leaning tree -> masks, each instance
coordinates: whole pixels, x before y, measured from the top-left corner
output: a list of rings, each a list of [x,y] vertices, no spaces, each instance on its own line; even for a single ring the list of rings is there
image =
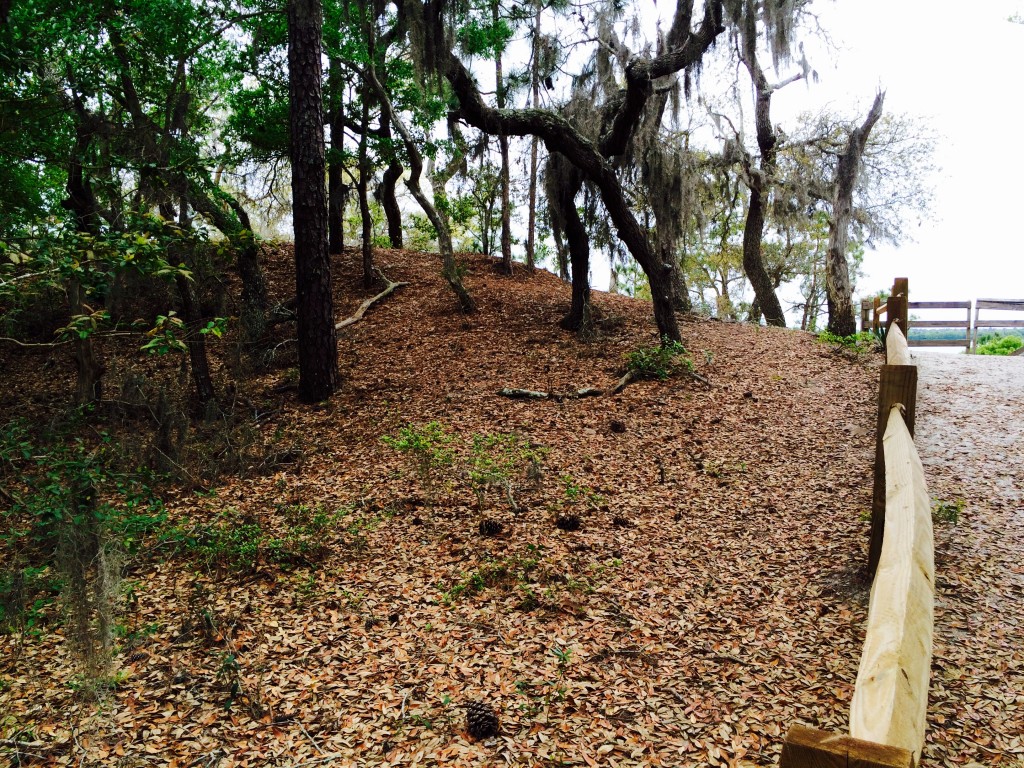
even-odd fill
[[[424,74],[424,80],[437,86],[445,79],[457,103],[458,118],[492,135],[538,136],[550,152],[562,154],[598,192],[617,234],[646,275],[650,285],[656,324],[663,339],[681,340],[672,300],[672,263],[664,260],[630,204],[619,168],[621,159],[630,152],[631,142],[658,89],[675,76],[698,69],[706,52],[727,27],[737,29],[757,17],[764,25],[774,50],[784,53],[792,36],[792,21],[799,2],[758,4],[751,0],[708,0],[698,21],[693,0],[679,1],[662,45],[655,52],[646,47],[637,52],[624,48],[616,52],[616,64],[622,84],[613,102],[593,103],[590,123],[607,126],[596,140],[587,137],[556,109],[500,109],[486,102],[469,68],[455,52],[453,31],[466,4],[453,0],[436,2],[401,0],[397,11],[407,19],[414,55]],[[602,6],[595,11],[599,15],[611,10]]]

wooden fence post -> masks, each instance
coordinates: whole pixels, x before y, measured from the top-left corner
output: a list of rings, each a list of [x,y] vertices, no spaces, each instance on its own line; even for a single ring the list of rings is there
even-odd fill
[[[879,309],[881,305],[881,298],[877,296],[873,298],[872,322],[871,329],[874,332],[878,332],[880,328],[880,325],[878,317]]]
[[[870,330],[870,323],[869,318],[871,307],[871,301],[868,299],[862,299],[860,307],[861,309],[860,328],[861,332],[866,332]]]
[[[878,408],[876,423],[876,448],[868,566],[869,577],[873,579],[881,553],[885,521],[886,484],[883,439],[890,411],[893,405],[902,404],[904,408],[904,419],[912,436],[914,432],[918,372],[916,365],[883,365],[881,369]]]
[[[786,735],[779,768],[871,768],[914,768],[914,754],[902,748],[876,744],[855,739],[850,736],[835,734],[795,724]]]
[[[906,337],[908,333],[908,278],[896,278],[893,285],[891,294],[887,302],[887,316],[886,329],[896,322]]]

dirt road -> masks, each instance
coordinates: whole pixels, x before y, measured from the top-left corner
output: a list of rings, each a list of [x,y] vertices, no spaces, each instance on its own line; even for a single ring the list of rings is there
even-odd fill
[[[1024,572],[1024,358],[948,355],[925,353],[914,354],[920,367],[915,440],[921,457],[932,503],[961,508],[959,524],[936,522],[936,627],[926,760],[938,765],[949,759],[991,765],[1024,766]]]

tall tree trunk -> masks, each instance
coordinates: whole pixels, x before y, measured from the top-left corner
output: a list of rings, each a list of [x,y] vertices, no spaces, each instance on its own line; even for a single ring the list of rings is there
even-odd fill
[[[329,253],[337,254],[342,252],[344,245],[344,211],[346,191],[343,181],[344,153],[344,107],[343,96],[345,85],[342,72],[342,64],[338,56],[332,56],[329,61],[328,90],[330,103],[329,118],[331,141],[328,169],[328,225]]]
[[[373,236],[373,223],[369,203],[369,179],[371,171],[368,155],[369,112],[368,89],[363,89],[361,128],[358,156],[359,170],[359,178],[357,186],[358,201],[360,210],[361,226],[361,246],[364,288],[370,289],[374,283],[372,242]]]
[[[852,288],[846,254],[849,228],[853,206],[852,199],[863,155],[870,132],[882,115],[885,92],[879,92],[864,122],[851,132],[846,148],[840,157],[836,171],[834,203],[829,232],[829,242],[826,260],[826,291],[829,319],[827,329],[832,333],[842,337],[856,333],[856,324],[852,304]]]
[[[397,183],[404,173],[404,167],[392,153],[388,166],[383,174],[381,183],[378,189],[377,197],[384,210],[386,218],[390,243],[392,248],[403,248],[402,214],[396,195]],[[391,124],[382,110],[380,118],[380,132],[385,142],[390,142],[392,137]]]
[[[512,262],[510,212],[510,175],[509,142],[508,136],[503,133],[499,135],[499,145],[501,164],[500,168],[501,220],[501,241],[502,267],[507,274],[512,274]],[[497,51],[495,57],[496,101],[498,109],[504,109],[506,105],[506,96],[503,72],[502,51]],[[499,0],[492,0],[491,6],[492,14],[492,22],[497,26],[499,19]]]
[[[423,192],[419,182],[423,168],[423,156],[415,139],[395,111],[386,91],[378,79],[371,62],[365,73],[367,81],[376,93],[382,109],[401,137],[410,161],[410,177],[405,183],[437,232],[439,249],[442,257],[442,275],[456,296],[461,310],[465,315],[474,312],[476,308],[474,301],[462,283],[461,272],[456,263],[448,224],[439,213],[433,204]]]
[[[331,269],[328,251],[327,212],[325,181],[325,151],[322,106],[321,63],[322,6],[320,0],[288,0],[288,37],[293,215],[295,247],[299,374],[299,398],[306,403],[319,402],[331,396],[338,386],[337,346],[331,287]]]
[[[582,186],[582,176],[576,172],[573,184],[558,191],[555,198],[549,200],[549,204],[557,207],[557,219],[564,238],[568,245],[572,284],[572,298],[569,312],[560,322],[561,327],[587,335],[592,331],[592,321],[590,301],[591,297],[589,278],[589,265],[590,245],[587,231],[576,207],[575,198]]]
[[[535,258],[537,203],[538,152],[539,140],[535,134],[531,139],[530,162],[530,175],[528,199],[528,226],[525,258],[527,268],[532,272],[535,268]],[[540,74],[539,65],[542,4],[537,2],[535,12],[532,47],[531,96],[531,105],[534,109],[539,108],[539,96]]]
[[[758,313],[764,315],[766,322],[770,325],[785,327],[786,319],[770,277],[765,269],[762,254],[762,241],[765,218],[765,209],[776,165],[777,139],[770,118],[771,95],[779,86],[770,86],[756,58],[755,41],[752,35],[747,41],[747,46],[741,57],[755,86],[755,120],[761,167],[755,169],[749,156],[745,157],[746,174],[750,192],[747,220],[745,224],[743,242],[743,267],[755,294]]]
[[[76,140],[69,162],[67,186],[68,198],[62,201],[62,206],[73,213],[77,232],[95,235],[99,230],[99,209],[84,164],[94,132],[92,117],[76,94],[74,100],[78,118],[76,126]],[[77,370],[76,404],[86,405],[99,401],[102,393],[102,377],[106,369],[99,355],[94,338],[90,335],[80,339],[77,335],[74,341],[74,358]],[[73,277],[67,284],[68,300],[72,316],[88,314],[91,310],[85,303],[83,286]]]

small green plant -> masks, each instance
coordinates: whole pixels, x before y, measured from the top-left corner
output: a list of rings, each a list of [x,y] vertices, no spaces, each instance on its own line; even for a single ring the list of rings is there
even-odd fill
[[[590,487],[582,483],[568,473],[563,473],[560,477],[563,487],[563,494],[567,504],[574,505],[582,504],[589,508],[594,509],[598,508],[603,502],[603,498]]]
[[[453,464],[455,456],[451,448],[453,437],[439,421],[433,421],[423,425],[409,424],[401,428],[396,435],[382,437],[383,443],[408,456],[422,487],[428,498],[428,502],[433,503],[440,484],[439,473]]]
[[[932,513],[933,521],[940,523],[949,523],[954,525],[958,524],[962,513],[966,503],[961,499],[957,499],[953,501],[936,500],[932,506]]]
[[[862,354],[878,350],[880,345],[884,343],[884,330],[881,340],[877,334],[870,331],[864,331],[846,336],[840,336],[825,330],[816,335],[820,343],[826,344],[834,348],[848,350],[858,354]]]
[[[1020,336],[1012,335],[1004,336],[998,332],[982,335],[979,339],[979,343],[975,350],[975,354],[984,355],[990,355],[1007,356],[1012,354],[1018,349],[1024,346],[1024,341]]]
[[[514,511],[518,510],[514,497],[514,485],[516,478],[529,469],[536,473],[543,458],[547,453],[546,449],[532,446],[526,438],[513,433],[497,433],[493,434],[473,434],[469,455],[466,461],[466,473],[471,487],[477,499],[478,507],[483,510],[487,490],[496,489],[502,492],[509,507]]]
[[[12,422],[0,428],[0,478],[12,503],[0,512],[0,545],[14,554],[0,574],[0,626],[23,630],[36,628],[50,597],[39,593],[46,590],[40,578],[49,568],[51,585],[58,585],[68,638],[82,666],[83,679],[99,681],[106,675],[111,657],[121,571],[125,557],[137,550],[140,539],[164,521],[164,509],[147,484],[152,478],[144,471],[123,471],[123,459],[109,435],[95,432],[88,442],[71,431],[80,423],[77,413],[61,429],[35,435],[22,422]]]
[[[572,651],[571,649],[557,646],[553,646],[551,650],[552,654],[556,657],[560,669],[564,669],[571,662]]]
[[[652,379],[665,380],[683,370],[693,372],[694,368],[692,360],[687,354],[687,350],[682,344],[667,337],[663,337],[661,346],[641,348],[628,353],[625,357],[627,370],[639,379]]]

